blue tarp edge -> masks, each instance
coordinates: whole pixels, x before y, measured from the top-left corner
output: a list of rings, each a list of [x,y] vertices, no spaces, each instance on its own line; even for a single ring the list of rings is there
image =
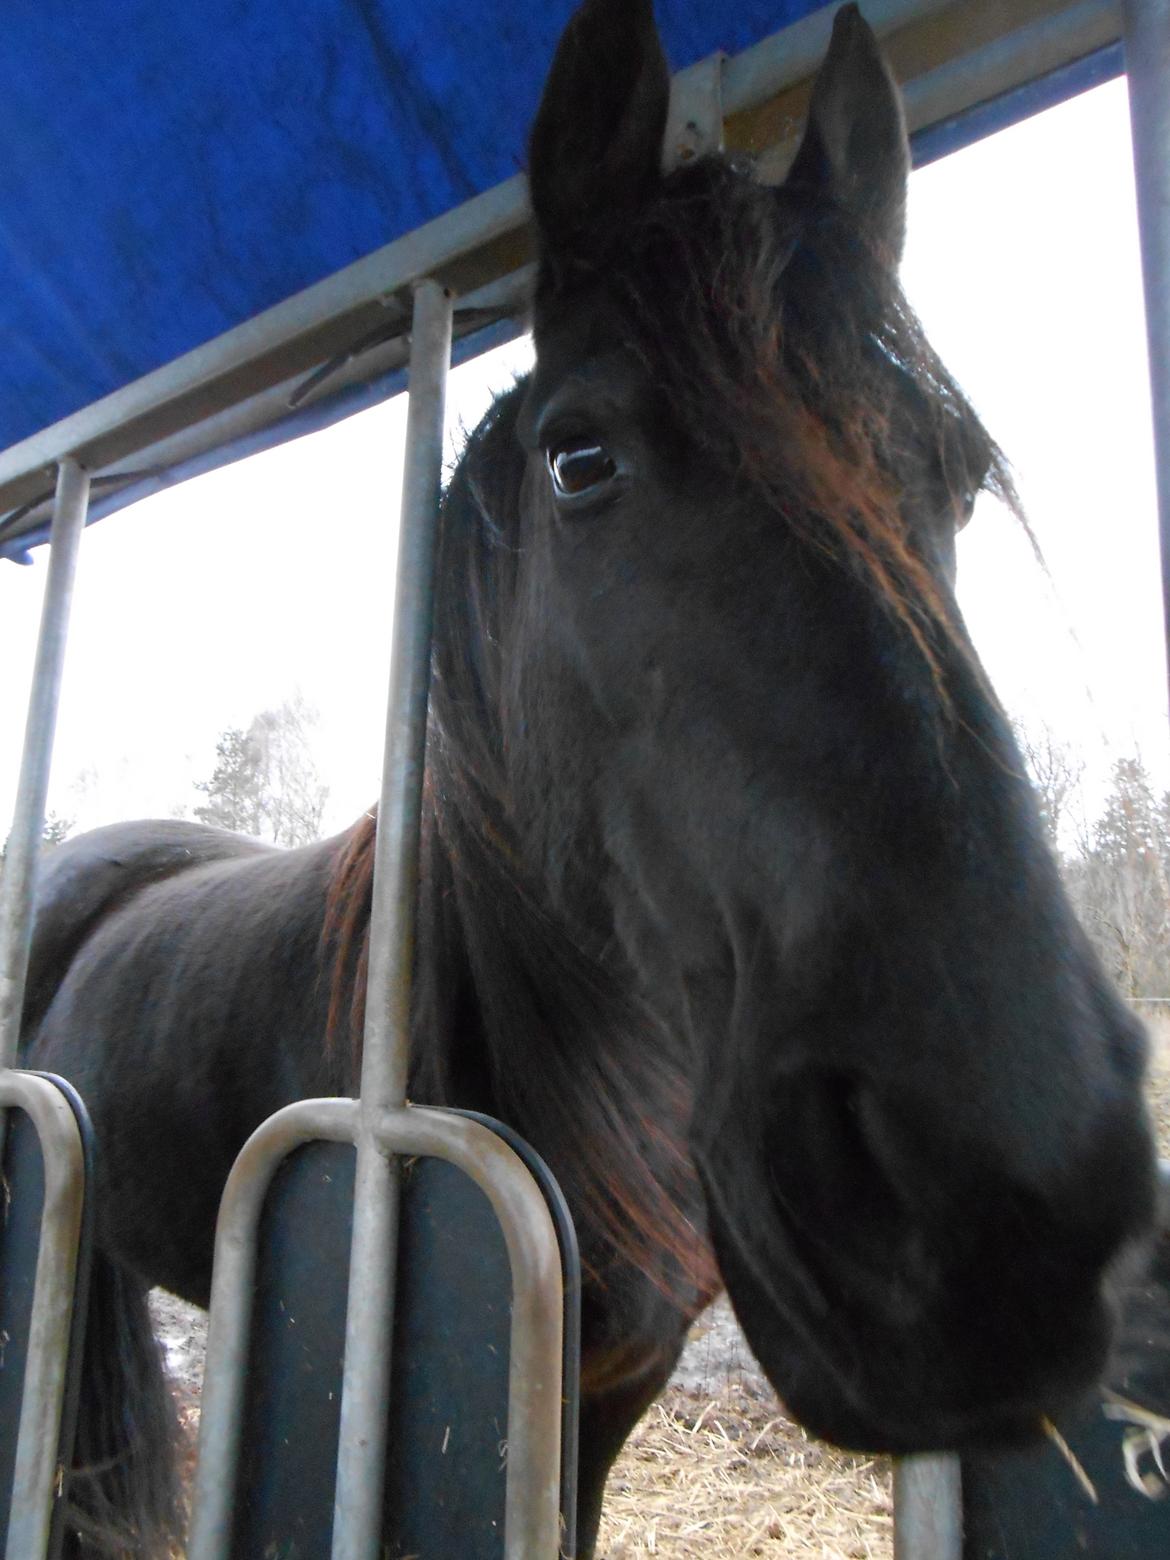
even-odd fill
[[[321,430],[399,394],[406,386],[405,368],[360,385],[351,387],[240,439],[214,449],[106,495],[91,499],[88,524],[100,520],[160,491],[236,461]],[[1120,41],[922,131],[911,139],[915,167],[926,165],[1124,73],[1124,50]],[[517,321],[504,321],[457,341],[452,362],[459,364],[520,334]],[[0,536],[0,558],[24,565],[32,561],[29,552],[49,539],[49,522],[5,542]]]

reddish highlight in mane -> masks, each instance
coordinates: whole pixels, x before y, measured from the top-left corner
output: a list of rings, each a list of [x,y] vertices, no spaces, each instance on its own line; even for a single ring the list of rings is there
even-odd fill
[[[845,218],[829,217],[797,196],[756,185],[731,163],[710,157],[677,171],[607,266],[602,283],[621,305],[631,341],[682,426],[730,475],[750,480],[808,545],[853,571],[910,639],[930,669],[944,710],[949,706],[937,649],[945,644],[970,657],[946,595],[914,540],[906,514],[920,504],[903,487],[907,466],[901,446],[908,426],[932,453],[958,523],[980,489],[994,493],[1023,520],[1007,463],[928,342],[902,293],[889,259]],[[822,309],[824,275],[835,277],[832,318]]]
[[[321,939],[322,953],[330,975],[326,1038],[327,1055],[343,1080],[343,1088],[355,1095],[359,1087],[368,967],[369,924],[372,896],[376,818],[372,812],[364,815],[346,835],[329,881]]]
[[[667,1180],[682,1191],[695,1191],[695,1174],[683,1135],[690,1104],[680,1076],[664,1119],[630,1110],[639,1096],[633,1087],[620,1099],[611,1087],[608,1099],[594,1098],[595,1111],[571,1109],[571,1114],[597,1130],[580,1134],[578,1142],[564,1145],[564,1155],[546,1152],[555,1169],[573,1160],[584,1201],[574,1208],[578,1218],[584,1218],[613,1256],[646,1274],[662,1292],[693,1307],[695,1290],[704,1304],[722,1288],[705,1235],[695,1227]],[[330,973],[326,1049],[347,1092],[358,1092],[363,1042],[376,820],[369,812],[348,832],[339,851],[328,888],[321,941],[323,960]],[[584,1271],[599,1289],[607,1286],[606,1263],[600,1267],[583,1260]],[[653,1147],[659,1173],[652,1171],[640,1143]],[[524,1123],[512,1123],[527,1135],[533,1128]],[[641,1176],[629,1173],[634,1165],[641,1167]]]

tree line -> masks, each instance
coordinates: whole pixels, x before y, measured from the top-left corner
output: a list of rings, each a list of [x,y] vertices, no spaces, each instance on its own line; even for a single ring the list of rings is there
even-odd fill
[[[329,789],[322,782],[311,748],[311,732],[317,717],[299,696],[276,708],[257,713],[247,728],[227,728],[217,742],[215,769],[209,779],[195,784],[206,800],[194,809],[194,816],[203,822],[261,838],[289,847],[312,843],[319,838]]]
[[[1109,791],[1102,811],[1091,825],[1078,821],[1075,814],[1084,766],[1070,748],[1045,731],[1039,737],[1020,731],[1021,744],[1039,798],[1043,823],[1077,913],[1120,992],[1131,998],[1170,998],[1170,792],[1158,792],[1139,753],[1116,760],[1112,766]]]
[[[209,778],[194,783],[204,801],[192,808],[196,820],[291,847],[311,843],[320,838],[328,793],[313,756],[311,736],[318,717],[299,695],[275,708],[260,711],[245,728],[227,727],[217,740],[215,765]],[[49,813],[42,832],[42,848],[52,848],[73,833],[73,820]],[[5,839],[0,861],[8,851]]]

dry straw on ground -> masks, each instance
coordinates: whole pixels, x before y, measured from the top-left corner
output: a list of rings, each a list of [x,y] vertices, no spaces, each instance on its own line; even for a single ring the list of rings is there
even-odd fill
[[[887,1467],[873,1460],[850,1458],[810,1439],[778,1413],[774,1398],[740,1385],[704,1402],[699,1395],[672,1387],[637,1427],[609,1481],[600,1552],[611,1560],[635,1560],[659,1555],[677,1560],[707,1560],[713,1556],[783,1556],[785,1560],[886,1560],[892,1552],[892,1508]]]

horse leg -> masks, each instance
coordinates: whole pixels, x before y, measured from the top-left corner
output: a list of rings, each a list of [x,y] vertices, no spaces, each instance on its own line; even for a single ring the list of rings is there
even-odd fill
[[[176,1463],[177,1421],[148,1309],[144,1283],[98,1250],[93,1257],[78,1422],[72,1467],[66,1486],[67,1506],[66,1560],[91,1560],[117,1555],[118,1560],[159,1560],[176,1552],[182,1527]]]
[[[648,1369],[597,1396],[584,1396],[581,1407],[577,1491],[577,1560],[593,1560],[602,1510],[606,1481],[611,1468],[633,1428],[669,1380],[682,1343],[680,1338],[678,1348],[664,1351]]]

